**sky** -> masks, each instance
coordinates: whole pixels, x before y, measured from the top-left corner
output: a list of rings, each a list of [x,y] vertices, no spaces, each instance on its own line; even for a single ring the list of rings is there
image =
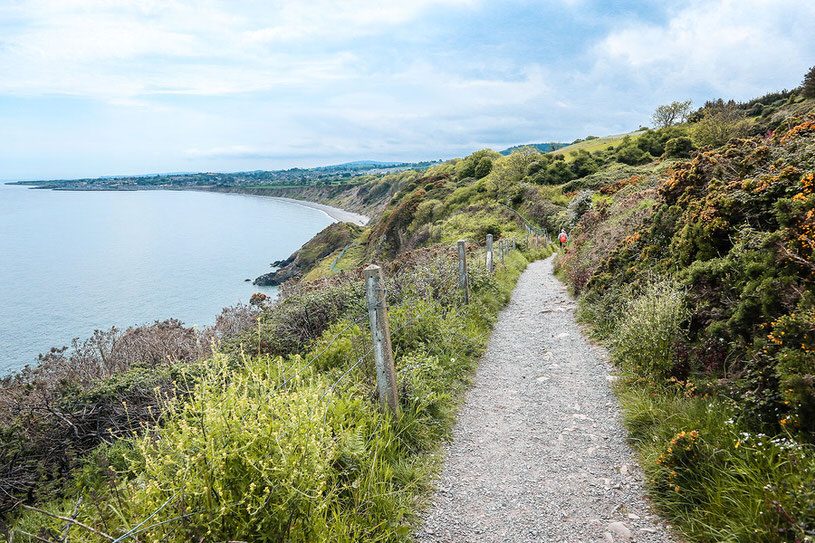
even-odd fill
[[[224,0],[0,0],[0,179],[17,180],[188,171],[238,171],[323,165],[355,160],[417,161],[461,156],[484,147],[499,149],[522,143],[572,140],[579,137],[626,132],[647,124],[656,105],[690,98],[696,106],[717,97],[745,100],[775,90],[796,87],[815,60],[815,3],[810,0],[637,1],[547,0],[399,0]]]

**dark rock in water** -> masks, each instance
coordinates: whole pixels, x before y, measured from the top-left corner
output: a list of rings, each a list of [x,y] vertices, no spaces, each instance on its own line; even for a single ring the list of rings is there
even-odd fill
[[[302,277],[319,264],[321,260],[351,243],[361,231],[360,227],[347,223],[335,223],[330,225],[316,235],[296,252],[286,259],[272,263],[276,270],[260,276],[254,280],[254,284],[260,286],[277,286],[290,279]]]
[[[255,279],[253,283],[258,286],[277,286],[290,279],[301,276],[302,274],[295,266],[291,265],[269,273],[262,275]]]
[[[252,280],[248,278],[243,281],[247,282],[251,282]]]

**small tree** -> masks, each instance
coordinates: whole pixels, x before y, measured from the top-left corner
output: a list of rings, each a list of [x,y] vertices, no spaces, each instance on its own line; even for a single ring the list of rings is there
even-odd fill
[[[720,106],[715,106],[708,108],[703,117],[694,126],[692,132],[693,141],[698,147],[709,146],[717,146],[725,144],[731,139],[742,135],[745,129],[744,113],[734,103],[727,103]]]
[[[675,101],[669,104],[658,106],[652,116],[653,122],[656,128],[662,128],[670,126],[677,123],[684,122],[690,113],[691,101],[687,100],[685,101]]]
[[[815,66],[812,66],[805,76],[801,87],[803,96],[810,98],[815,98]]]

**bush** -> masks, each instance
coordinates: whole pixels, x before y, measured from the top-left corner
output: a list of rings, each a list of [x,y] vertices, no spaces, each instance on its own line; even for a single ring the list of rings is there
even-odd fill
[[[629,140],[626,140],[619,146],[615,152],[614,157],[616,161],[630,165],[642,164],[652,159],[649,153],[643,150],[633,142]]]
[[[474,170],[474,176],[476,179],[480,179],[488,175],[492,169],[493,165],[493,161],[489,157],[485,156],[478,161]]]
[[[564,183],[574,178],[572,170],[565,161],[556,159],[544,169],[539,171],[531,179],[534,183],[546,185],[555,185]]]
[[[575,178],[580,178],[598,171],[599,167],[596,161],[591,154],[581,149],[577,154],[571,164],[571,169]]]
[[[684,327],[689,315],[685,305],[685,292],[669,281],[654,282],[646,288],[642,295],[629,302],[623,312],[625,316],[619,324],[617,335],[613,340],[613,355],[616,362],[629,371],[657,382],[663,382],[675,374],[675,353],[685,334]]]
[[[754,542],[759,543],[807,542],[815,531],[815,492],[811,484],[815,474],[815,450],[810,446],[803,445],[782,434],[776,437],[749,431],[742,426],[730,403],[714,398],[693,397],[692,386],[686,383],[682,391],[644,386],[641,381],[622,381],[619,391],[625,419],[633,443],[639,452],[655,503],[673,522],[688,541]]]
[[[667,157],[682,158],[688,158],[693,148],[692,140],[689,137],[683,136],[682,137],[672,138],[665,143],[665,148],[664,155]]]

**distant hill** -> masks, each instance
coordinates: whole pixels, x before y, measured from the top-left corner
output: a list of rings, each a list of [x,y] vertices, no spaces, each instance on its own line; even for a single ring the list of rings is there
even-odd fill
[[[506,156],[519,149],[526,147],[531,147],[541,152],[549,152],[557,150],[567,146],[570,143],[552,142],[547,143],[534,143],[518,145],[510,147],[498,152],[502,155]]]
[[[398,166],[406,163],[381,161],[364,160],[352,161],[339,164],[314,168],[319,170],[336,169],[356,169],[384,168]]]

